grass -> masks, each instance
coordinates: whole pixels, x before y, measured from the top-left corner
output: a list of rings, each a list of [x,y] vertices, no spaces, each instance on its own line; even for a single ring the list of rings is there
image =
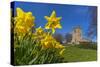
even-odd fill
[[[66,49],[64,53],[64,58],[65,62],[76,62],[89,61],[96,61],[97,59],[97,50],[90,49],[80,48],[76,46],[66,46]]]

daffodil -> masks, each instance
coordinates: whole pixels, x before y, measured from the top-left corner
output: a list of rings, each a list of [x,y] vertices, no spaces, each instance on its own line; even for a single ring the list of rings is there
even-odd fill
[[[35,18],[36,17],[32,16],[32,12],[25,12],[20,8],[16,8],[16,13],[15,22],[16,26],[15,27],[15,31],[17,31],[19,33],[23,33],[23,34],[27,32],[34,26],[34,22]]]
[[[35,29],[37,30],[32,34],[32,38],[40,41],[40,40],[44,38],[47,34],[44,30],[45,29],[41,28],[41,26]]]
[[[36,34],[43,34],[44,32],[44,31],[41,27],[41,26],[38,28],[36,28]]]
[[[61,49],[65,47],[58,42],[56,42],[55,48],[61,48]]]
[[[53,11],[50,17],[46,16],[45,17],[46,20],[48,21],[46,25],[45,24],[45,29],[52,29],[52,32],[55,33],[55,29],[58,28],[60,28],[61,30],[62,27],[60,23],[60,21],[62,17],[56,17],[56,13],[57,12]]]
[[[46,48],[52,48],[63,49],[65,47],[62,45],[53,38],[52,35],[48,34],[46,35],[45,36],[41,41],[42,46]]]
[[[46,48],[50,48],[53,47],[53,43],[54,39],[51,35],[47,35],[44,37],[45,38],[41,40],[41,42],[42,46]]]

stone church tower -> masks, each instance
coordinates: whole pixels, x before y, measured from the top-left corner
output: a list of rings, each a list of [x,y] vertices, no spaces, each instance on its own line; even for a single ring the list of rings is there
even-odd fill
[[[82,31],[80,27],[80,26],[76,27],[75,27],[72,33],[72,39],[71,43],[74,44],[79,44],[82,40]]]

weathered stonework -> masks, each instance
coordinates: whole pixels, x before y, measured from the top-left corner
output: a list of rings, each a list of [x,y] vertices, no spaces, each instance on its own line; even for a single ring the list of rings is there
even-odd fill
[[[83,37],[82,33],[83,35],[82,30],[79,25],[77,28],[76,26],[72,32],[72,39],[71,44],[80,44],[82,42],[89,42],[91,41],[84,38]]]
[[[79,44],[82,40],[82,31],[80,27],[75,27],[72,33],[72,39],[71,43],[74,44]]]

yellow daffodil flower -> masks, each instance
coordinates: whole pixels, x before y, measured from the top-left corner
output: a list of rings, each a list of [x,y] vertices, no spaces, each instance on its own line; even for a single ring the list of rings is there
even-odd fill
[[[34,26],[34,22],[35,18],[36,17],[32,16],[32,12],[24,12],[21,8],[17,8],[16,10],[16,14],[17,14],[15,18],[16,26],[15,27],[15,31],[17,31],[19,33],[23,33],[23,34],[27,32]]]
[[[50,35],[46,35],[44,38],[44,39],[41,40],[41,42],[43,46],[43,47],[48,48],[58,48],[56,49],[60,48],[61,49],[65,47],[62,45],[53,38],[52,35],[48,34]]]
[[[38,41],[38,42],[42,42],[40,41],[42,40],[46,37],[48,33],[43,30],[45,29],[41,28],[41,26],[35,29],[37,30],[32,34],[32,39],[34,39]]]
[[[46,48],[49,48],[53,47],[53,43],[54,39],[51,35],[46,35],[44,39],[41,40],[41,42],[42,46]]]
[[[55,48],[64,48],[64,46],[57,42],[56,43]]]
[[[41,29],[41,25],[39,28],[36,28],[36,33],[38,34],[42,34],[44,32],[42,28]]]
[[[56,17],[56,13],[57,12],[53,11],[50,17],[46,16],[45,15],[45,19],[49,22],[45,25],[45,29],[52,29],[52,32],[55,33],[55,29],[57,28],[61,29],[59,28],[63,28],[62,27],[60,24],[61,17]]]

